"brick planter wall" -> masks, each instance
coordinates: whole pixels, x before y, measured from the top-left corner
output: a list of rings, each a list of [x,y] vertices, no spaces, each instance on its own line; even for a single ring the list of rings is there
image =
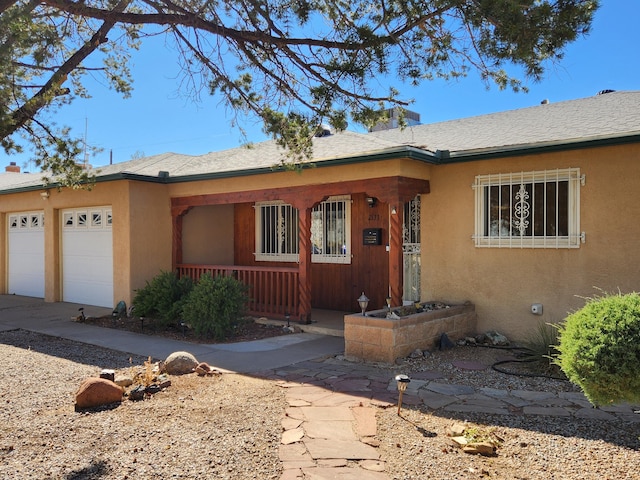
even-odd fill
[[[394,363],[397,358],[405,357],[418,348],[423,349],[432,349],[438,342],[442,333],[446,333],[451,340],[455,341],[469,335],[474,335],[476,327],[476,312],[473,304],[451,306],[445,309],[416,313],[396,320],[356,314],[345,315],[344,320],[345,355],[349,358],[375,362]],[[380,310],[366,313],[374,315],[385,311]]]

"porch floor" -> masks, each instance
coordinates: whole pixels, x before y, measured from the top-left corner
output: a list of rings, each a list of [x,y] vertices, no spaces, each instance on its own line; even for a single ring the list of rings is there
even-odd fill
[[[312,333],[333,336],[344,337],[344,315],[350,312],[345,312],[329,310],[312,309],[311,316],[312,320],[312,324],[300,324],[292,320],[290,324],[307,333]],[[287,322],[279,319],[274,319],[263,318],[255,320],[259,323],[285,326]]]

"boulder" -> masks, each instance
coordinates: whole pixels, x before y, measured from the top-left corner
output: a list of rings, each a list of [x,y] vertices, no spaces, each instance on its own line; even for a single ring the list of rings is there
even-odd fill
[[[123,388],[110,380],[102,378],[87,378],[81,385],[76,393],[75,400],[75,406],[76,410],[91,408],[114,403],[121,402],[123,395]]]
[[[163,367],[163,371],[171,375],[179,375],[192,373],[199,363],[195,357],[190,353],[182,351],[176,352],[169,355],[165,361]]]

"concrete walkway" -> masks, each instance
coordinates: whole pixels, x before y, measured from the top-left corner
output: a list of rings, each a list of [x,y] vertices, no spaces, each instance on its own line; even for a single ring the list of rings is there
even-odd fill
[[[84,308],[84,315],[94,317],[111,315],[112,309],[79,305],[70,303],[46,303],[41,299],[9,295],[0,295],[0,331],[19,328],[99,346],[124,352],[162,360],[175,351],[187,351],[193,354],[199,361],[206,362],[220,370],[241,373],[252,373],[259,369],[272,369],[320,357],[342,353],[344,349],[344,338],[307,333],[293,334],[257,341],[232,344],[198,344],[173,340],[115,329],[107,329],[71,320],[77,316],[80,308]]]
[[[376,408],[397,405],[398,397],[394,376],[400,372],[393,368],[344,361],[335,355],[344,351],[343,338],[302,333],[243,343],[219,345],[203,345],[163,339],[114,329],[106,329],[72,321],[81,306],[67,303],[46,303],[37,299],[5,295],[0,297],[0,331],[19,328],[139,355],[162,359],[175,351],[189,351],[199,359],[221,370],[249,374],[275,380],[286,390],[287,409],[283,417],[280,456],[285,470],[280,480],[306,479],[323,480],[389,480],[376,448]],[[413,376],[403,399],[403,406],[423,405],[435,411],[455,413],[474,412],[502,415],[530,415],[596,419],[640,423],[639,407],[626,405],[597,409],[592,408],[584,396],[578,393],[498,390],[445,383],[437,372],[422,372]],[[88,307],[83,310],[87,316],[110,315],[111,309]]]

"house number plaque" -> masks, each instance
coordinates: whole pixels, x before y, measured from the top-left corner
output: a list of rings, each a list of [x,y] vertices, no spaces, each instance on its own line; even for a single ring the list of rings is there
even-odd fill
[[[363,245],[382,245],[382,228],[369,228],[363,230]]]

